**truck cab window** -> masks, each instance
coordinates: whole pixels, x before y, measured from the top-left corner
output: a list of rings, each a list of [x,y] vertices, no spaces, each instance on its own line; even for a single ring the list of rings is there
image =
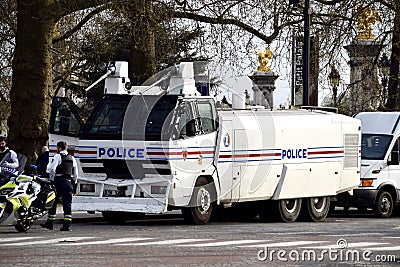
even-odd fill
[[[205,133],[210,133],[216,130],[215,121],[213,110],[211,103],[207,101],[208,102],[202,102],[198,101],[197,104],[198,111],[200,118],[201,125],[201,129],[202,133],[207,134]]]
[[[189,104],[185,103],[180,108],[180,115],[178,127],[179,131],[179,138],[182,139],[188,137],[194,136],[196,133],[194,128],[193,130],[193,125],[195,124],[191,111]]]
[[[52,133],[71,136],[78,136],[80,131],[81,125],[81,120],[78,114],[73,111],[70,106],[70,103],[64,99],[63,101],[62,99],[58,101],[55,101],[56,103],[52,105],[52,110],[51,114],[49,131]]]

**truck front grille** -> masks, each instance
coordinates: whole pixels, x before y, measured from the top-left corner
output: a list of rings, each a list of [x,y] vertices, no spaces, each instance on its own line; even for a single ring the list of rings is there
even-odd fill
[[[126,160],[104,159],[80,159],[81,166],[84,173],[102,174],[106,174],[108,178],[119,178],[124,179],[131,178],[131,179],[135,178],[139,179],[144,178],[148,176],[162,176],[171,175],[171,171],[170,166],[168,161],[164,160]]]

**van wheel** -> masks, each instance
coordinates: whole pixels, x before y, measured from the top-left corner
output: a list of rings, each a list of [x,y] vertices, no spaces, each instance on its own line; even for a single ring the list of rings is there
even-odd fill
[[[295,222],[298,217],[300,213],[302,204],[302,199],[289,199],[285,200],[281,200],[277,202],[280,219],[285,222]]]
[[[305,219],[309,221],[313,221],[317,222],[325,220],[329,212],[330,208],[330,197],[325,196],[323,197],[313,197],[309,198],[306,200],[306,204],[304,210],[304,215]]]
[[[189,207],[182,208],[182,213],[186,222],[190,224],[194,224],[198,225],[205,224],[209,221],[213,210],[213,204],[215,200],[215,194],[213,194],[214,190],[212,190],[212,184],[209,184],[205,177],[199,177],[196,182],[192,197],[190,202]]]
[[[394,203],[391,194],[386,191],[380,191],[378,195],[377,200],[374,207],[374,212],[377,217],[386,218],[390,217],[392,215]]]

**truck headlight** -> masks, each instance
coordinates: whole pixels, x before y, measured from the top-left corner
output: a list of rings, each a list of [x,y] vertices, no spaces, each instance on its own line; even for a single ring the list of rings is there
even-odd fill
[[[95,192],[95,185],[93,184],[82,184],[81,182],[80,187],[80,192]]]
[[[167,188],[167,186],[151,186],[151,194],[166,194]]]

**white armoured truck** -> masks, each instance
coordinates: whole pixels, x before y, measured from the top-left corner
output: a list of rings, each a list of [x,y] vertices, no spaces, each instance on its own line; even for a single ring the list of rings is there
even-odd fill
[[[127,75],[127,63],[115,62],[109,65],[109,71],[105,84],[105,95],[79,132],[79,119],[70,102],[64,99],[56,99],[53,104],[50,143],[53,150],[57,141],[66,140],[73,147],[79,168],[78,191],[73,200],[73,210],[90,211],[101,211],[106,218],[116,219],[123,211],[138,214],[153,213],[162,213],[172,209],[180,209],[188,222],[199,224],[207,223],[212,212],[219,212],[216,206],[244,206],[243,212],[266,219],[276,216],[285,221],[295,221],[301,212],[314,221],[323,220],[327,215],[331,198],[357,187],[359,182],[360,162],[360,120],[328,112],[300,110],[271,111],[258,107],[247,106],[236,100],[232,108],[218,109],[212,97],[199,94],[193,79],[193,63],[180,63],[173,72],[166,72],[160,82],[138,88],[129,86]]]

